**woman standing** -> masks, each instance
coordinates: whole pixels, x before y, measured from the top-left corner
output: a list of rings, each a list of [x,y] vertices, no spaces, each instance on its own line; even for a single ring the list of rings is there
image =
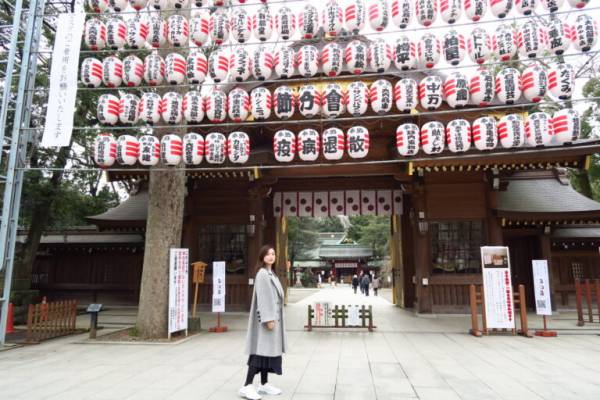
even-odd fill
[[[286,348],[286,337],[283,314],[283,306],[284,294],[282,286],[273,269],[273,265],[276,259],[274,247],[265,244],[260,250],[256,270],[256,274],[246,340],[246,352],[249,356],[247,364],[248,370],[245,384],[239,391],[239,396],[252,400],[257,400],[261,398],[260,394],[273,395],[279,395],[283,391],[268,383],[268,373],[282,374],[282,356]],[[260,372],[261,378],[261,384],[257,391],[253,384],[254,376]]]

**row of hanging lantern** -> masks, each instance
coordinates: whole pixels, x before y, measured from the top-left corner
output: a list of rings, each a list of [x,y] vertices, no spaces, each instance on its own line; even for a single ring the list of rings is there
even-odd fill
[[[552,65],[548,73],[537,63],[533,63],[521,73],[513,68],[504,68],[494,77],[488,70],[480,68],[469,78],[461,72],[453,72],[444,79],[438,76],[429,76],[417,83],[414,79],[404,78],[393,84],[382,78],[368,85],[361,81],[350,82],[345,89],[337,83],[326,84],[323,91],[313,85],[303,85],[296,91],[288,86],[280,86],[272,92],[264,87],[257,87],[250,92],[238,87],[227,93],[215,86],[206,96],[199,91],[193,90],[182,95],[175,92],[168,92],[162,96],[153,92],[146,92],[140,97],[131,93],[123,94],[120,98],[112,94],[104,94],[99,97],[97,107],[97,118],[103,124],[114,125],[118,123],[134,124],[139,121],[149,124],[157,124],[161,119],[168,124],[179,124],[183,121],[198,124],[206,118],[213,123],[222,123],[228,118],[234,122],[244,122],[251,116],[253,120],[265,120],[270,118],[273,111],[277,118],[285,120],[291,118],[297,111],[306,118],[313,118],[321,115],[327,118],[336,118],[345,113],[358,117],[365,114],[369,108],[376,114],[383,115],[392,111],[393,104],[401,112],[407,112],[418,107],[431,111],[439,108],[444,101],[452,108],[461,108],[469,105],[488,106],[496,99],[504,104],[514,104],[522,98],[529,102],[540,102],[549,92],[558,99],[565,100],[571,97],[574,84],[574,69],[568,64],[560,63]]]
[[[206,135],[206,140],[200,133],[187,133],[182,138],[175,134],[167,134],[160,139],[152,135],[144,135],[138,138],[132,135],[122,135],[116,138],[111,133],[102,133],[97,136],[94,143],[94,160],[97,165],[104,168],[113,166],[115,161],[122,165],[130,166],[138,163],[144,166],[152,166],[157,165],[159,161],[167,165],[177,165],[182,162],[187,165],[198,165],[205,159],[208,164],[222,164],[227,160],[235,164],[242,164],[247,162],[250,154],[250,138],[245,132],[233,132],[226,136],[221,133],[213,132]]]
[[[129,86],[140,86],[144,80],[148,85],[159,85],[164,81],[173,85],[185,83],[200,84],[209,75],[214,82],[243,82],[251,77],[260,81],[270,79],[273,74],[278,78],[286,79],[298,74],[303,77],[315,77],[320,69],[325,76],[336,77],[345,69],[355,75],[371,71],[385,73],[394,64],[398,70],[408,70],[418,68],[434,68],[442,56],[450,65],[459,65],[467,52],[474,63],[482,64],[490,60],[492,56],[502,61],[510,61],[517,53],[524,58],[537,58],[549,51],[557,55],[563,54],[572,42],[579,51],[590,51],[597,41],[598,31],[596,22],[587,15],[578,15],[576,28],[572,28],[558,20],[554,20],[551,35],[533,21],[526,22],[517,34],[507,25],[500,25],[491,38],[482,28],[475,28],[467,39],[453,29],[441,40],[432,34],[425,34],[416,45],[406,36],[398,37],[393,47],[381,37],[368,44],[358,40],[351,41],[343,51],[339,44],[332,42],[323,47],[321,53],[314,45],[304,45],[296,52],[290,47],[281,48],[273,54],[264,46],[257,47],[251,54],[241,46],[231,52],[225,48],[214,50],[207,59],[202,49],[194,50],[186,57],[178,53],[168,54],[164,59],[155,53],[146,56],[143,62],[137,55],[130,55],[121,60],[115,56],[107,57],[102,61],[92,57],[84,59],[81,68],[81,81],[87,87],[98,87],[103,83],[106,87]]]
[[[504,148],[516,148],[526,146],[534,147],[560,145],[576,141],[580,135],[581,123],[579,114],[576,110],[567,108],[555,112],[553,116],[545,112],[537,112],[529,114],[525,120],[520,114],[510,114],[503,116],[497,121],[494,117],[488,116],[481,117],[470,123],[464,119],[456,119],[451,121],[445,126],[439,121],[427,122],[420,127],[412,123],[407,123],[399,125],[396,132],[396,145],[398,152],[401,156],[415,156],[421,148],[425,154],[439,154],[446,148],[453,153],[467,152],[473,144],[477,150],[484,151],[494,150],[499,144]]]
[[[275,30],[280,39],[287,40],[293,36],[297,28],[302,39],[313,39],[322,28],[325,34],[331,37],[339,36],[344,28],[351,33],[359,35],[368,20],[370,28],[378,32],[384,31],[391,21],[397,28],[404,29],[415,19],[420,25],[428,27],[436,20],[438,12],[445,23],[452,24],[459,20],[464,10],[465,16],[469,19],[476,22],[486,15],[488,4],[488,0],[458,0],[441,0],[438,7],[438,0],[370,0],[365,3],[361,0],[353,0],[345,9],[334,0],[329,0],[321,12],[313,5],[307,3],[297,16],[286,6],[280,7],[273,15],[267,6],[260,7],[252,16],[245,7],[236,7],[230,14],[224,9],[218,9],[211,15],[208,11],[192,9],[193,16],[189,23],[179,15],[173,15],[165,22],[161,22],[158,13],[140,13],[132,19],[133,23],[145,26],[146,34],[151,30],[164,31],[168,25],[181,32],[185,26],[198,36],[193,40],[201,45],[205,44],[210,32],[215,44],[225,43],[229,38],[239,43],[246,43],[250,38],[252,32],[259,41],[269,40]],[[505,18],[513,7],[513,0],[490,0],[490,11],[496,18]],[[531,16],[537,4],[537,0],[515,0],[515,8],[522,14]],[[106,11],[108,2],[118,4],[117,8],[123,11],[123,0],[90,0],[92,9],[98,12]],[[542,0],[545,10],[552,12],[556,11],[562,6],[563,0]],[[147,7],[146,0],[130,0],[134,9],[139,11]],[[152,0],[148,10],[165,8],[166,4],[155,4],[168,0]],[[574,7],[585,5],[589,0],[569,0]],[[184,0],[175,0],[175,4],[181,7]],[[114,19],[108,23],[119,24]]]

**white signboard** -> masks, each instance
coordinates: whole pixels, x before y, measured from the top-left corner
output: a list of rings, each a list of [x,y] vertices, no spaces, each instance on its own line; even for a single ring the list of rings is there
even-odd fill
[[[483,282],[487,327],[490,328],[502,328],[515,329],[513,295],[511,277],[509,254],[508,247],[494,246],[483,246],[481,250]]]
[[[168,334],[183,330],[187,331],[188,313],[188,293],[189,259],[189,250],[182,248],[170,248],[169,276],[169,303],[168,326]]]
[[[71,139],[77,87],[80,45],[83,34],[85,19],[85,13],[81,12],[63,13],[58,16],[56,33],[51,65],[49,99],[46,116],[45,126],[41,142],[41,147],[68,146]]]
[[[315,325],[325,326],[329,326],[331,322],[331,316],[332,312],[331,303],[327,302],[319,302],[314,304],[314,309]]]
[[[225,312],[225,296],[226,292],[225,279],[225,265],[226,265],[224,261],[219,261],[217,262],[213,262],[213,287],[212,308],[212,312]]]
[[[348,313],[347,326],[357,326],[361,325],[360,319],[359,312],[360,309],[358,305],[349,305],[348,308]]]
[[[536,308],[536,314],[541,315],[552,315],[550,291],[550,286],[548,270],[548,264],[547,260],[532,260],[533,274],[535,296]]]

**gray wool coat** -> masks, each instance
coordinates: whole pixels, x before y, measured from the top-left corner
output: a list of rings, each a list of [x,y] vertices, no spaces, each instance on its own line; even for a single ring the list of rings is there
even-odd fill
[[[282,355],[286,350],[286,338],[285,325],[283,315],[284,292],[280,282],[276,275],[268,272],[266,268],[261,268],[255,277],[254,288],[246,338],[246,354],[273,357]],[[273,330],[269,330],[265,323],[269,321],[275,321],[275,325]]]

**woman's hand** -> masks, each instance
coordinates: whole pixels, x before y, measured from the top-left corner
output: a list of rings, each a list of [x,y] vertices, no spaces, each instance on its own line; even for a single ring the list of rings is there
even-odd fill
[[[275,321],[269,321],[267,322],[266,323],[267,329],[269,330],[273,330],[275,326]]]

